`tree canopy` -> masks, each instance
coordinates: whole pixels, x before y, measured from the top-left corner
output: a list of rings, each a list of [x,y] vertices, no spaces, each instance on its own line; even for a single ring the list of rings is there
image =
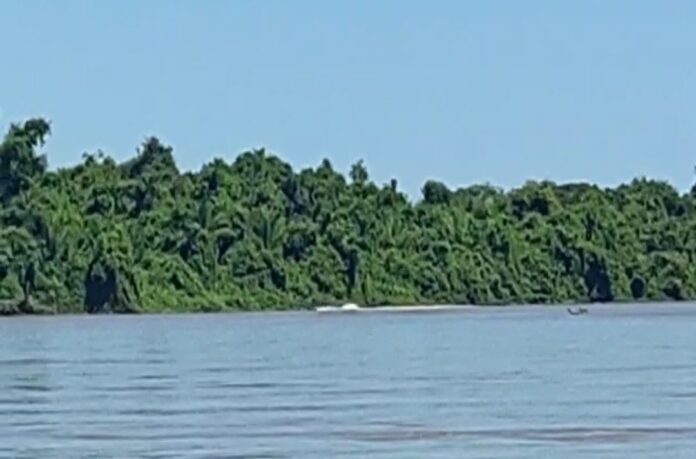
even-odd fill
[[[104,153],[88,154],[74,167],[49,170],[40,149],[51,132],[50,122],[39,118],[11,125],[0,147],[0,313],[144,312],[285,309],[351,301],[367,305],[451,303],[486,304],[604,301],[684,300],[696,298],[696,192],[680,195],[669,183],[641,178],[608,190],[586,183],[529,182],[508,192],[484,184],[453,190],[434,180],[424,183],[421,200],[412,203],[393,180],[383,185],[372,182],[362,160],[352,166],[347,177],[335,170],[329,160],[300,171],[262,149],[242,153],[231,163],[216,158],[196,172],[180,172],[171,148],[153,136],[145,140],[132,160],[119,164]]]

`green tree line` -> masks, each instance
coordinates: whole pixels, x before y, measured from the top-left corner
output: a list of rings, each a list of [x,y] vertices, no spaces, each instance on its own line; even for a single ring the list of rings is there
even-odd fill
[[[329,160],[300,171],[262,149],[242,153],[231,163],[216,158],[196,172],[183,172],[177,169],[171,148],[154,137],[145,139],[133,159],[120,164],[102,153],[85,154],[80,165],[50,171],[41,150],[51,131],[50,122],[38,117],[11,125],[0,147],[0,309],[1,313],[154,312],[290,309],[351,301],[366,305],[451,303],[486,304],[612,301],[681,300],[696,298],[696,217],[693,192],[681,195],[669,183],[641,178],[611,189],[585,183],[563,184],[531,181],[508,192],[485,184],[452,190],[436,180],[424,183],[420,200],[411,202],[394,181],[383,185],[372,182],[362,161],[353,165],[347,177],[336,171]]]

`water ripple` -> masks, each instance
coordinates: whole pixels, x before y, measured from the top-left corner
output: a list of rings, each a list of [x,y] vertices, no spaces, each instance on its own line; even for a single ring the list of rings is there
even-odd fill
[[[696,390],[696,345],[691,324],[679,318],[661,318],[658,322],[615,317],[610,322],[591,315],[581,321],[539,309],[529,313],[392,316],[386,314],[358,320],[336,317],[319,320],[311,314],[249,316],[234,315],[140,318],[56,319],[46,334],[47,322],[0,321],[0,349],[12,350],[0,357],[0,458],[86,459],[112,457],[163,459],[187,458],[325,459],[330,457],[384,459],[411,457],[434,459],[495,457],[579,459],[590,455],[618,459],[666,456],[691,457],[696,449]]]
[[[692,439],[696,434],[696,427],[671,427],[667,426],[639,427],[621,427],[575,426],[571,427],[537,428],[464,430],[430,429],[420,428],[416,429],[358,430],[333,433],[337,437],[361,441],[380,442],[403,442],[417,440],[457,439],[468,438],[489,438],[554,442],[606,443],[648,442],[658,440]]]

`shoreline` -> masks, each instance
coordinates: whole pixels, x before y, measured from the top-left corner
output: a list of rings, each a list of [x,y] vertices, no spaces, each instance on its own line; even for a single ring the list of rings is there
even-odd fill
[[[50,320],[60,318],[144,318],[171,317],[244,316],[312,315],[319,317],[330,316],[385,314],[419,314],[454,313],[468,313],[476,315],[484,313],[506,314],[538,312],[560,313],[567,315],[567,308],[583,307],[588,310],[589,316],[596,315],[605,316],[614,313],[630,313],[635,312],[653,314],[692,311],[696,313],[696,300],[694,301],[671,301],[588,303],[521,304],[491,305],[468,305],[446,304],[422,305],[361,306],[356,309],[341,310],[339,306],[332,305],[291,309],[237,310],[229,310],[212,312],[192,311],[173,311],[130,313],[100,313],[96,314],[78,313],[30,314],[0,315],[0,320],[26,318]],[[318,308],[331,308],[319,311]]]
[[[460,305],[452,304],[430,305],[414,305],[368,306],[355,309],[341,310],[339,306],[331,310],[319,311],[315,309],[311,311],[319,314],[339,314],[392,312],[396,313],[403,312],[423,313],[432,312],[469,312],[473,313],[490,312],[502,313],[511,312],[546,311],[558,311],[567,312],[567,309],[580,307],[585,308],[590,312],[621,311],[637,310],[652,311],[684,310],[689,309],[696,311],[696,301],[654,301],[650,302],[574,303],[536,304],[483,305]]]

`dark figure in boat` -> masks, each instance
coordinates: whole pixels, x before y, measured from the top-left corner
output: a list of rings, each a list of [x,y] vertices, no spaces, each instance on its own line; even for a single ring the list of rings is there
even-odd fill
[[[583,307],[579,307],[577,308],[567,308],[567,312],[571,315],[580,315],[585,314],[589,311],[585,308]]]

